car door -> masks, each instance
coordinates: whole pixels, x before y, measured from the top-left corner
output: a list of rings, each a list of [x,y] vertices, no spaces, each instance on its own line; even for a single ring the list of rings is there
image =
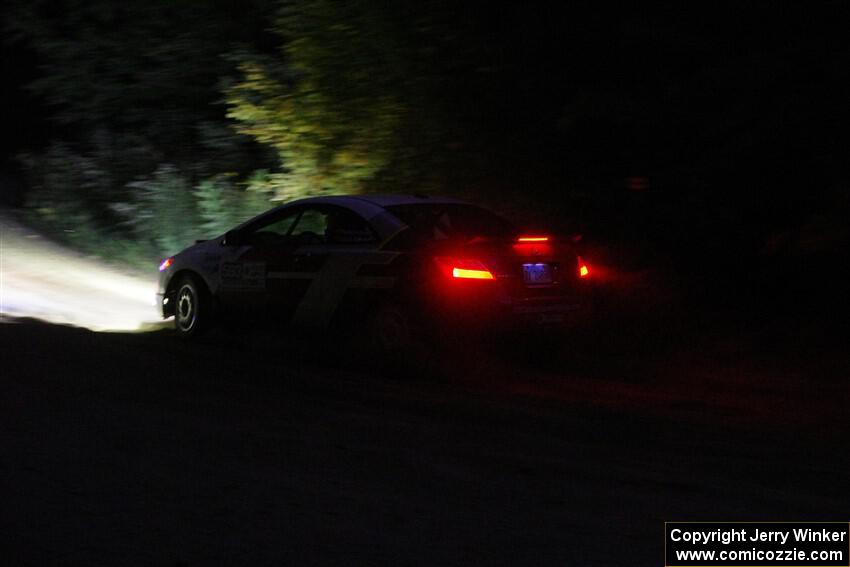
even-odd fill
[[[291,280],[281,280],[277,275],[291,270],[298,243],[289,235],[303,211],[303,207],[290,207],[261,218],[236,233],[230,233],[230,241],[226,241],[219,268],[220,279],[219,294],[220,305],[227,316],[259,322],[288,320],[298,300],[299,293],[304,293],[296,286],[283,285]]]
[[[309,273],[312,284],[301,299],[293,314],[293,320],[296,325],[317,328],[327,328],[344,302],[362,300],[365,295],[374,291],[386,290],[394,284],[394,278],[384,277],[369,269],[373,265],[386,267],[398,253],[379,251],[379,237],[366,220],[350,209],[334,205],[327,205],[321,208],[323,215],[320,238],[311,241],[303,238],[303,231],[311,232],[305,216],[296,226],[294,232],[302,235],[302,245],[296,250],[295,255],[305,274]]]
[[[375,233],[364,219],[349,209],[335,205],[318,204],[293,207],[282,214],[263,219],[242,231],[238,239],[238,244],[221,262],[221,297],[229,312],[256,321],[320,328],[327,327],[349,290],[378,289],[387,287],[387,278],[361,275],[361,268],[368,264],[387,264],[397,254],[377,251],[378,241]]]
[[[267,264],[266,283],[266,304],[269,312],[280,318],[281,322],[290,323],[294,314],[306,297],[310,296],[325,262],[327,258],[325,233],[327,229],[328,217],[327,207],[319,205],[303,206],[289,229],[284,245],[266,251]]]

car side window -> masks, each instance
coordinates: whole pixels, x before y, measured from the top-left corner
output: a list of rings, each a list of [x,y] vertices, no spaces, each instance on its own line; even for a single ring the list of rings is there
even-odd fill
[[[361,217],[355,213],[346,209],[339,208],[330,211],[328,217],[328,224],[326,232],[327,241],[336,244],[356,244],[367,243],[376,241],[376,235],[367,222]]]
[[[298,219],[291,231],[290,235],[295,238],[302,241],[310,241],[314,240],[318,242],[324,241],[328,224],[328,213],[322,210],[315,208],[306,208]]]
[[[300,208],[285,210],[282,214],[274,215],[273,217],[264,219],[257,224],[247,229],[246,234],[247,240],[254,245],[271,244],[279,243],[285,241],[302,211]]]
[[[333,243],[338,244],[359,244],[377,241],[376,234],[365,220],[354,212],[342,207],[330,206],[314,206],[312,207],[299,207],[265,220],[247,230],[248,239],[254,244],[272,244],[282,242],[295,242],[305,244]]]
[[[257,229],[254,233],[265,233],[272,234],[277,236],[284,237],[288,235],[298,216],[298,212],[296,211],[279,219]]]

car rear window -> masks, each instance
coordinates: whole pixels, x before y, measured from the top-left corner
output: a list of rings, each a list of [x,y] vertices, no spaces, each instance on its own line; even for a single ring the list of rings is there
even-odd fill
[[[489,211],[473,205],[461,204],[443,204],[423,203],[421,204],[393,205],[386,209],[408,225],[418,238],[429,240],[469,239],[476,237],[509,237],[514,231],[513,227],[508,221]]]

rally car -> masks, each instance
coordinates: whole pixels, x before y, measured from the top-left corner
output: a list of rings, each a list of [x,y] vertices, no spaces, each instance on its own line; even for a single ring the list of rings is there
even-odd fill
[[[490,211],[459,200],[421,196],[333,196],[302,199],[274,208],[211,240],[200,242],[161,262],[158,294],[164,318],[174,317],[177,333],[192,338],[217,323],[241,321],[284,328],[340,329],[367,339],[380,350],[399,349],[420,332],[438,336],[448,329],[495,329],[527,324],[558,324],[573,318],[587,306],[590,271],[570,238],[557,238],[551,234],[524,232]]]

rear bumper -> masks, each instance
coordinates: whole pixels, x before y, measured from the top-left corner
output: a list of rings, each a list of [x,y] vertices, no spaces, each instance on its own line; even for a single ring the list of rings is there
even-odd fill
[[[562,324],[567,325],[575,323],[579,319],[588,317],[592,311],[590,302],[584,299],[570,299],[560,298],[554,301],[526,302],[511,305],[505,317],[508,324],[517,323],[525,325],[557,325]]]
[[[464,329],[475,331],[524,329],[540,326],[572,326],[591,317],[594,310],[590,295],[576,294],[575,295],[531,298],[490,297],[483,295],[473,298],[468,296],[462,301],[451,301],[440,305],[430,313],[439,322],[441,327]]]

